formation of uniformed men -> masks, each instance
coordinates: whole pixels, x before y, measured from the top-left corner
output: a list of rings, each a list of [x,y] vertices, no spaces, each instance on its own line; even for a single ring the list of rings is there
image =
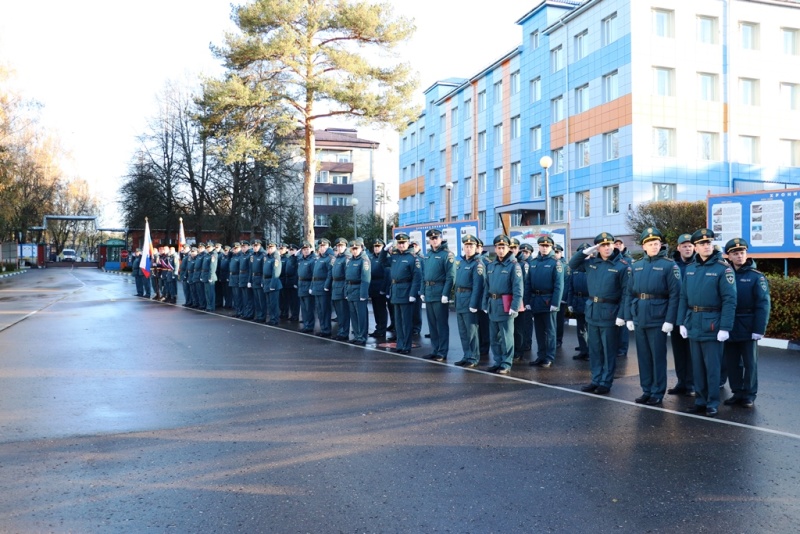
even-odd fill
[[[365,345],[368,335],[383,340],[393,325],[396,352],[410,354],[413,336],[421,332],[420,304],[425,303],[431,341],[431,361],[446,361],[449,350],[449,306],[452,295],[463,356],[454,365],[472,369],[491,351],[490,373],[508,374],[515,359],[530,348],[534,334],[538,348],[530,365],[548,369],[555,361],[563,305],[576,317],[578,329],[577,359],[589,359],[592,379],[581,391],[607,395],[613,384],[616,359],[620,354],[620,329],[635,335],[642,393],[635,402],[655,406],[661,405],[665,394],[693,396],[696,404],[687,412],[716,416],[720,402],[719,386],[729,380],[733,394],[724,404],[753,407],[757,392],[757,341],[765,335],[770,309],[769,285],[747,254],[748,243],[740,237],[729,241],[721,252],[713,247],[714,232],[707,228],[679,236],[677,250],[669,257],[662,233],[652,226],[640,235],[644,256],[633,262],[611,233],[601,232],[591,245],[581,244],[566,267],[550,236],[539,237],[537,255],[530,245],[501,234],[494,239],[495,258],[482,255],[482,242],[472,234],[462,236],[463,255],[456,259],[437,229],[427,231],[428,255],[419,255],[407,233],[397,234],[393,244],[376,238],[368,252],[362,239],[317,240],[315,252],[310,242],[303,242],[300,248],[268,240],[265,252],[260,240],[237,242],[231,247],[201,243],[177,253],[173,247],[161,246],[153,260],[153,277],[140,276],[141,249],[132,257],[137,296],[150,297],[151,283],[157,299],[175,303],[178,279],[182,282],[187,307],[214,311],[217,304],[234,309],[236,317],[277,325],[279,320],[302,321],[301,332],[313,333],[319,323],[318,336]],[[677,384],[667,390],[667,336],[672,338]],[[367,301],[372,300],[375,327],[370,334]]]

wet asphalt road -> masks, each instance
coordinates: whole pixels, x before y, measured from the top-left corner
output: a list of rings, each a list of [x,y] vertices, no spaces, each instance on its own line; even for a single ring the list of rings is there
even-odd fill
[[[688,398],[668,398],[662,410],[632,404],[639,392],[634,347],[621,363],[611,396],[605,399],[576,391],[588,378],[588,363],[572,361],[572,350],[564,350],[549,371],[517,365],[508,378],[451,366],[461,355],[454,331],[449,366],[413,358],[427,353],[424,347],[405,357],[374,349],[364,349],[293,332],[296,325],[275,328],[136,298],[130,277],[77,268],[36,270],[0,281],[0,531],[5,532],[562,532],[795,532],[800,521],[800,417],[796,392],[800,360],[798,352],[761,349],[760,393],[755,410],[722,407],[717,421],[676,413],[693,402]],[[574,328],[568,326],[563,347],[575,347]]]

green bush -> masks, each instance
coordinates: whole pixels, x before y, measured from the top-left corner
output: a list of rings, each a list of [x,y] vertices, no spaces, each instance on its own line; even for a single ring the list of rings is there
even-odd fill
[[[800,279],[792,277],[788,278],[775,275],[766,275],[770,285],[771,311],[766,336],[779,339],[792,340],[800,339],[800,301]]]
[[[7,272],[12,272],[16,270],[17,270],[17,266],[15,262],[6,262],[2,264],[3,269],[2,270],[2,271]]]

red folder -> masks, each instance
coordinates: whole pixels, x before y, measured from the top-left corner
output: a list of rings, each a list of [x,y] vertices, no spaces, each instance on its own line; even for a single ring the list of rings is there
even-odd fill
[[[509,294],[503,294],[502,296],[503,308],[505,313],[508,313],[510,309],[512,300],[513,300],[513,295]],[[525,310],[524,304],[521,302],[520,307],[517,311],[522,312]]]

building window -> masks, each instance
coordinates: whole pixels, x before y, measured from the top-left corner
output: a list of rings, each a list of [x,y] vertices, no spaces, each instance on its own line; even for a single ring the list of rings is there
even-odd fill
[[[800,158],[798,155],[800,148],[800,142],[796,140],[782,139],[780,141],[780,165],[787,167],[797,167],[800,163]]]
[[[698,159],[702,160],[713,161],[718,160],[718,134],[713,132],[698,132]]]
[[[699,99],[705,101],[717,101],[717,75],[712,73],[698,73],[699,89]]]
[[[495,125],[493,129],[494,145],[495,147],[503,145],[503,125],[504,124],[500,123]]]
[[[759,164],[759,138],[754,136],[740,136],[739,141],[740,147],[739,162],[745,164]]]
[[[464,101],[464,119],[468,119],[472,117],[471,112],[472,107],[471,103],[471,99],[468,99]]]
[[[511,227],[517,227],[521,226],[522,220],[522,213],[519,211],[514,211],[509,214],[510,216],[510,223]]]
[[[330,178],[329,177],[329,171],[319,171],[316,176],[315,182],[318,183],[329,183]]]
[[[550,54],[551,66],[551,72],[555,73],[560,70],[564,67],[563,60],[563,48],[560,44],[559,46],[551,50]]]
[[[676,194],[677,188],[675,184],[655,183],[653,185],[653,201],[665,201],[676,200]]]
[[[493,100],[494,104],[497,104],[503,101],[503,85],[502,81],[499,81],[493,84]]]
[[[531,49],[537,49],[539,46],[539,32],[537,31],[533,31],[530,35],[529,41]]]
[[[440,124],[439,128],[440,132],[444,132],[447,129],[446,114],[442,114],[441,116],[440,114]]]
[[[478,93],[478,112],[485,111],[486,107],[486,92],[485,90]]]
[[[604,159],[606,161],[614,160],[619,158],[619,131],[615,130],[604,134],[603,137]]]
[[[501,189],[503,186],[504,178],[503,173],[503,169],[504,168],[500,167],[495,168],[493,173],[494,175],[494,185],[495,189]]]
[[[531,198],[543,198],[544,194],[544,189],[543,178],[541,173],[536,173],[531,175],[530,179],[531,181]]]
[[[584,30],[584,31],[574,36],[575,56],[575,60],[577,61],[587,56],[589,52],[588,39],[588,30]]]
[[[551,106],[552,122],[558,122],[564,119],[564,103],[563,96],[555,97],[551,102]]]
[[[316,205],[320,206],[325,205],[324,196],[322,195],[315,195],[314,198],[314,205]]]
[[[741,104],[747,106],[755,106],[759,105],[759,81],[755,79],[741,78],[739,80],[739,86],[741,98]]]
[[[410,167],[410,177],[412,178],[416,178],[416,166],[413,162]]]
[[[472,187],[472,178],[473,177],[469,176],[464,178],[465,196],[467,197],[471,197],[473,196]]]
[[[697,16],[697,38],[698,42],[706,44],[716,44],[718,31],[717,28],[717,17],[701,16]]]
[[[510,166],[511,180],[511,184],[521,184],[521,165],[518,161],[516,162],[512,162]]]
[[[454,165],[459,163],[459,144],[455,144],[451,146],[451,154],[452,164],[455,164]]]
[[[466,161],[468,162],[471,160],[473,151],[472,150],[472,139],[467,137],[464,141],[464,156]]]
[[[446,150],[440,150],[439,155],[440,153],[439,164],[440,168],[444,168],[446,165]]]
[[[338,185],[345,185],[350,183],[350,175],[346,174],[335,174],[331,176],[331,183]]]
[[[653,32],[656,36],[668,38],[674,37],[674,12],[671,10],[657,9],[653,9]]]
[[[496,217],[495,224],[495,228],[502,228],[504,227],[502,217],[503,214],[497,212]]]
[[[618,98],[619,96],[618,73],[619,72],[615,71],[603,76],[603,92],[604,102],[609,102]]]
[[[510,74],[510,85],[511,95],[520,93],[520,71],[516,71]]]
[[[412,132],[411,134],[410,141],[410,147],[412,148],[416,147],[416,132]]]
[[[518,139],[521,135],[521,121],[520,116],[516,116],[511,118],[510,122],[511,132],[511,139]]]
[[[531,151],[536,151],[542,149],[542,133],[541,126],[536,126],[530,129],[531,147]]]
[[[530,81],[530,98],[531,102],[538,102],[541,98],[541,78],[537,77]]]
[[[783,53],[789,55],[798,55],[798,30],[791,28],[782,28]]]
[[[317,226],[328,226],[329,222],[329,218],[327,214],[315,214],[314,220],[315,219],[314,225]]]
[[[674,96],[674,69],[661,67],[653,67],[654,77],[654,95],[666,97]]]
[[[619,187],[618,185],[604,187],[604,193],[605,215],[612,215],[619,214],[620,210]]]
[[[430,150],[434,150],[435,148],[435,133],[434,135],[433,133],[429,135],[429,148]]]
[[[435,202],[431,202],[430,204],[429,202],[429,213],[428,220],[433,221],[437,220],[437,215],[436,204]]]
[[[564,197],[562,196],[556,196],[551,199],[550,222],[562,222],[565,220]]]
[[[749,50],[757,50],[759,47],[759,24],[748,22],[740,22],[739,28],[740,30],[741,48]]]
[[[486,176],[486,174],[487,173],[483,172],[478,174],[478,185],[479,193],[486,193],[487,189]]]
[[[614,13],[602,20],[602,45],[605,46],[617,40],[618,36],[618,27],[617,14]]]
[[[586,167],[590,165],[590,156],[589,139],[576,143],[576,167],[581,168]]]
[[[425,204],[425,194],[426,193],[422,192],[418,195],[418,204],[416,209],[419,210],[423,209],[423,208]]]
[[[457,126],[459,121],[459,111],[458,107],[455,107],[451,109],[451,119],[450,123],[453,128]]]
[[[564,172],[564,150],[563,148],[564,147],[552,150],[552,154],[551,156],[553,161],[551,173],[555,174],[559,173]]]
[[[483,131],[478,133],[478,152],[481,153],[485,152],[487,147],[486,136],[486,131]]]
[[[350,205],[351,197],[336,196],[332,196],[330,199],[330,206],[337,206],[341,207]]]
[[[587,84],[582,86],[575,89],[575,101],[576,113],[580,113],[585,111],[589,109],[589,85]]]
[[[464,216],[464,220],[470,220],[472,219],[472,215],[471,212],[465,212]]]
[[[486,212],[485,210],[483,211],[479,211],[478,214],[479,230],[482,231],[486,231],[487,227],[486,222]]]
[[[796,110],[800,109],[800,87],[798,84],[788,83],[781,83],[780,88],[780,96],[783,109],[790,110]]]
[[[655,127],[653,130],[653,155],[657,157],[674,157],[675,139],[675,130],[670,128],[663,128]]]
[[[578,214],[579,218],[590,218],[590,191],[584,191],[576,193],[576,202]]]

